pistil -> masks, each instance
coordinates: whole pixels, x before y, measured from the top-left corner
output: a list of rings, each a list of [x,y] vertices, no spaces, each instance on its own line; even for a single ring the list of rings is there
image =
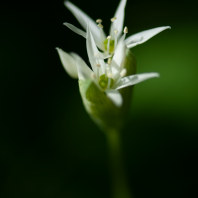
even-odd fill
[[[110,44],[111,36],[108,36],[107,39],[108,40],[107,47],[107,52],[110,53],[109,51],[110,49]]]
[[[107,89],[109,89],[111,84],[112,73],[108,73],[108,80]]]
[[[99,68],[101,67],[100,64],[96,64],[96,77],[99,82]]]

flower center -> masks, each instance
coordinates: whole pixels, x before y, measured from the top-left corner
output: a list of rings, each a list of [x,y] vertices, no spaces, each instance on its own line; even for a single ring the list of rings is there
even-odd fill
[[[100,76],[99,85],[102,89],[106,89],[108,85],[108,77],[104,76],[106,75],[104,74]],[[111,77],[110,79],[110,87],[112,87],[114,83],[114,81]]]

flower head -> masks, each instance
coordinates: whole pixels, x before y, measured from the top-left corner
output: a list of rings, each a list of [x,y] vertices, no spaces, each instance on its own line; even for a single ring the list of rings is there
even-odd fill
[[[127,120],[123,118],[126,117],[126,111],[128,111],[130,103],[131,88],[128,87],[148,79],[155,77],[159,77],[159,73],[153,73],[135,74],[136,70],[136,60],[135,58],[127,47],[123,39],[124,38],[120,39],[116,49],[113,57],[108,59],[107,63],[102,59],[100,57],[100,53],[96,45],[91,31],[88,22],[87,27],[87,36],[86,43],[88,55],[91,66],[91,70],[82,59],[77,54],[73,53],[69,54],[57,48],[61,61],[65,69],[71,77],[75,78],[79,77],[79,82],[80,92],[86,109],[96,123],[99,123],[99,126],[106,128],[121,128],[125,120]]]
[[[122,30],[124,34],[123,35],[124,39],[123,39],[128,49],[136,46],[145,42],[149,39],[162,31],[166,29],[170,29],[170,26],[166,26],[155,28],[137,33],[131,36],[126,39],[125,38],[128,31],[127,27],[125,27],[123,31],[124,15],[125,6],[126,4],[126,0],[121,0],[119,5],[115,13],[114,17],[110,19],[112,23],[111,24],[110,30],[109,32],[109,36],[106,36],[104,31],[103,30],[102,19],[97,19],[96,22],[92,19],[75,5],[68,1],[64,2],[65,6],[72,12],[84,29],[86,29],[87,21],[89,21],[91,31],[94,39],[98,48],[102,50],[105,54],[100,53],[100,57],[104,59],[110,54],[110,55],[114,54],[117,46],[118,41],[122,38]],[[78,34],[84,37],[85,38],[87,38],[87,32],[83,31],[68,23],[64,23],[66,26]]]

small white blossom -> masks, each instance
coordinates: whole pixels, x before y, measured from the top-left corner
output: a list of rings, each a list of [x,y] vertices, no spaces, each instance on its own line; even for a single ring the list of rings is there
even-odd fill
[[[139,74],[127,76],[127,71],[125,67],[124,63],[126,56],[126,52],[127,48],[123,38],[120,39],[114,54],[112,61],[111,58],[108,65],[105,61],[99,57],[100,53],[95,43],[89,23],[87,25],[87,35],[86,44],[88,55],[92,70],[88,67],[84,61],[78,55],[74,53],[69,54],[65,52],[58,48],[56,48],[59,54],[62,64],[66,71],[71,77],[75,78],[79,78],[79,80],[91,80],[98,88],[101,92],[105,92],[107,97],[118,107],[122,106],[123,101],[121,93],[118,90],[138,83],[151,78],[159,77],[159,73],[149,73]]]
[[[76,6],[70,2],[69,1],[65,1],[64,3],[67,8],[72,12],[84,29],[86,30],[87,26],[87,21],[89,21],[90,29],[93,35],[93,37],[96,43],[97,47],[103,51],[104,51],[104,54],[100,52],[100,58],[104,58],[102,59],[108,58],[109,53],[110,55],[114,54],[117,44],[121,37],[123,29],[124,17],[124,13],[126,2],[126,0],[121,0],[119,5],[116,11],[114,17],[110,20],[112,21],[110,29],[109,36],[107,37],[104,32],[103,30],[102,21],[101,19],[96,20],[96,22],[92,19],[85,13]],[[170,29],[170,26],[162,26],[164,27],[159,27],[144,31],[137,33],[125,39],[126,33],[128,33],[128,29],[125,27],[124,33],[123,38],[124,36],[126,46],[129,48],[135,47],[137,45],[141,44],[145,42],[149,39],[162,31],[166,29]],[[85,38],[87,38],[87,33],[72,25],[68,23],[64,23],[66,26],[78,34],[84,37]]]

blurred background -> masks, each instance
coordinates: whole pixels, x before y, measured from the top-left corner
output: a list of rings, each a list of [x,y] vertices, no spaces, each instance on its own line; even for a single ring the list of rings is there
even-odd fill
[[[0,78],[1,84],[0,163],[0,198],[7,198],[63,198],[67,197],[78,198],[110,198],[110,185],[107,147],[104,135],[91,120],[85,110],[79,93],[78,82],[67,75],[62,66],[55,48],[59,47],[68,52],[72,51],[77,53],[88,63],[85,39],[77,35],[62,24],[68,22],[80,28],[80,24],[63,4],[63,0],[54,1],[16,1],[0,6],[1,19],[1,31]],[[129,30],[128,36],[141,31],[161,26],[171,26],[172,30],[166,30],[152,38],[145,43],[131,49],[137,60],[137,73],[148,72],[159,72],[161,76],[159,79],[152,79],[135,86],[128,124],[122,134],[123,151],[128,179],[134,198],[176,198],[197,197],[198,167],[197,157],[198,151],[198,73],[198,26],[197,1],[193,0],[185,1],[154,1],[138,1],[128,0],[125,12],[125,20],[124,24]],[[104,30],[108,36],[110,20],[113,16],[120,0],[102,0],[98,1],[84,0],[73,0],[71,1],[95,20],[99,18],[103,19]]]

